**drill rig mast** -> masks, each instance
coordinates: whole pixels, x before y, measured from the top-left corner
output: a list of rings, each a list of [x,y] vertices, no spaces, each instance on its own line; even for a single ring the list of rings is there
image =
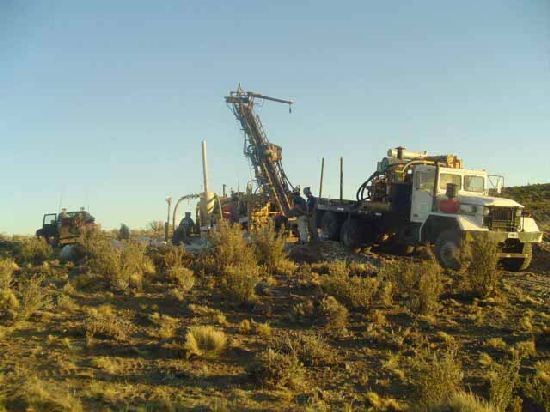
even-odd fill
[[[226,103],[230,104],[233,113],[239,122],[245,135],[244,150],[245,156],[250,159],[255,175],[258,186],[264,194],[269,195],[269,200],[276,210],[284,216],[288,216],[291,206],[290,194],[293,187],[286,175],[282,166],[282,148],[269,142],[258,115],[254,113],[254,103],[256,99],[267,100],[289,105],[289,113],[292,101],[266,96],[253,92],[245,91],[239,86],[236,91],[232,91],[225,98]]]

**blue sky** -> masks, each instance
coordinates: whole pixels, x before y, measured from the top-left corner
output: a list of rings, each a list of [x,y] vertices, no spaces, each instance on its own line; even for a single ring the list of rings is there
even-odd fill
[[[201,190],[200,140],[208,140],[211,186],[220,192],[222,183],[241,189],[252,176],[242,152],[242,134],[222,97],[240,82],[244,88],[296,101],[291,116],[285,106],[267,102],[259,111],[271,141],[283,146],[285,168],[292,182],[317,189],[321,156],[326,156],[326,194],[338,195],[338,156],[345,157],[345,194],[351,197],[388,148],[402,145],[412,150],[459,154],[467,166],[505,175],[507,185],[550,182],[550,2],[546,0],[422,1],[148,1],[0,0],[0,233],[33,233],[41,223],[41,214],[56,210],[60,202],[71,210],[86,205],[106,229],[124,222],[135,228],[165,217],[165,195],[176,197]]]

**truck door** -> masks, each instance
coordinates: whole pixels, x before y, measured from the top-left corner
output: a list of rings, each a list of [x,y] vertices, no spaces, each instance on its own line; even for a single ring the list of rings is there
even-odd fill
[[[427,165],[419,165],[415,167],[414,174],[414,181],[411,200],[411,210],[410,221],[412,222],[423,223],[428,217],[432,209],[433,201],[433,196],[435,176],[435,167]]]

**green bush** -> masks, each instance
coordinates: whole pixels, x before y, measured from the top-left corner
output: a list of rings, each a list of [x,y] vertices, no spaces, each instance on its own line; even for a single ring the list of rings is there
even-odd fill
[[[460,362],[456,358],[456,353],[451,350],[441,353],[425,351],[418,352],[412,363],[412,380],[415,386],[418,406],[424,409],[429,409],[444,402],[448,401],[453,394],[461,390],[463,375]]]
[[[475,238],[473,242],[467,243],[463,249],[461,259],[463,263],[463,267],[460,272],[462,289],[467,293],[484,298],[495,291],[502,273],[498,268],[498,247],[496,242],[484,236],[480,236]]]
[[[18,319],[23,320],[27,319],[37,311],[50,308],[52,304],[51,294],[42,284],[44,280],[44,276],[35,276],[20,283],[17,290],[19,297],[19,303]]]
[[[146,254],[146,246],[136,242],[124,242],[120,248],[115,248],[106,237],[99,235],[94,235],[87,239],[85,244],[86,256],[86,261],[89,271],[101,275],[110,286],[112,288],[116,290],[125,291],[130,288],[135,289],[141,289],[144,274],[154,273],[154,266],[151,260]]]
[[[168,280],[176,284],[181,291],[186,292],[192,289],[195,283],[195,279],[193,271],[183,266],[171,266],[167,271],[167,276]]]
[[[377,278],[353,276],[351,277],[345,272],[336,271],[338,272],[328,274],[322,277],[321,284],[324,291],[330,295],[333,295],[351,309],[368,309],[375,303],[388,303],[387,293],[385,293],[389,284]]]
[[[432,258],[421,262],[407,261],[403,261],[386,264],[382,269],[380,273],[380,277],[387,284],[391,284],[393,295],[403,302],[412,312],[420,314],[430,314],[438,308],[439,304],[439,296],[442,290],[441,266]]]
[[[285,246],[285,241],[284,237],[276,232],[272,223],[271,224],[261,227],[252,233],[252,243],[258,264],[263,265],[269,273],[273,273],[280,269],[288,268],[288,260],[284,250]]]
[[[228,267],[251,267],[257,265],[253,249],[243,237],[243,232],[239,225],[231,225],[222,221],[216,230],[211,232],[210,241],[210,255],[213,259],[215,267],[219,273],[224,271]]]
[[[513,394],[514,389],[519,380],[520,358],[518,354],[514,354],[513,358],[509,361],[504,362],[500,364],[496,363],[493,363],[488,375],[490,390],[489,398],[492,405],[499,411],[506,411],[507,409],[512,403],[514,399]]]
[[[239,266],[226,266],[223,271],[222,275],[220,279],[222,292],[229,302],[232,302],[238,304],[248,304],[256,302],[256,287],[259,281],[258,268],[252,265],[241,265]]]

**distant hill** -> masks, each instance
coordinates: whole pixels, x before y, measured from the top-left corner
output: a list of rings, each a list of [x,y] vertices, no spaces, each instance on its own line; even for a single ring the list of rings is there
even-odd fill
[[[542,184],[535,184],[524,186],[508,187],[504,188],[501,196],[514,199],[525,207],[528,211],[532,212],[540,227],[548,234],[550,231],[550,183],[546,183]]]

